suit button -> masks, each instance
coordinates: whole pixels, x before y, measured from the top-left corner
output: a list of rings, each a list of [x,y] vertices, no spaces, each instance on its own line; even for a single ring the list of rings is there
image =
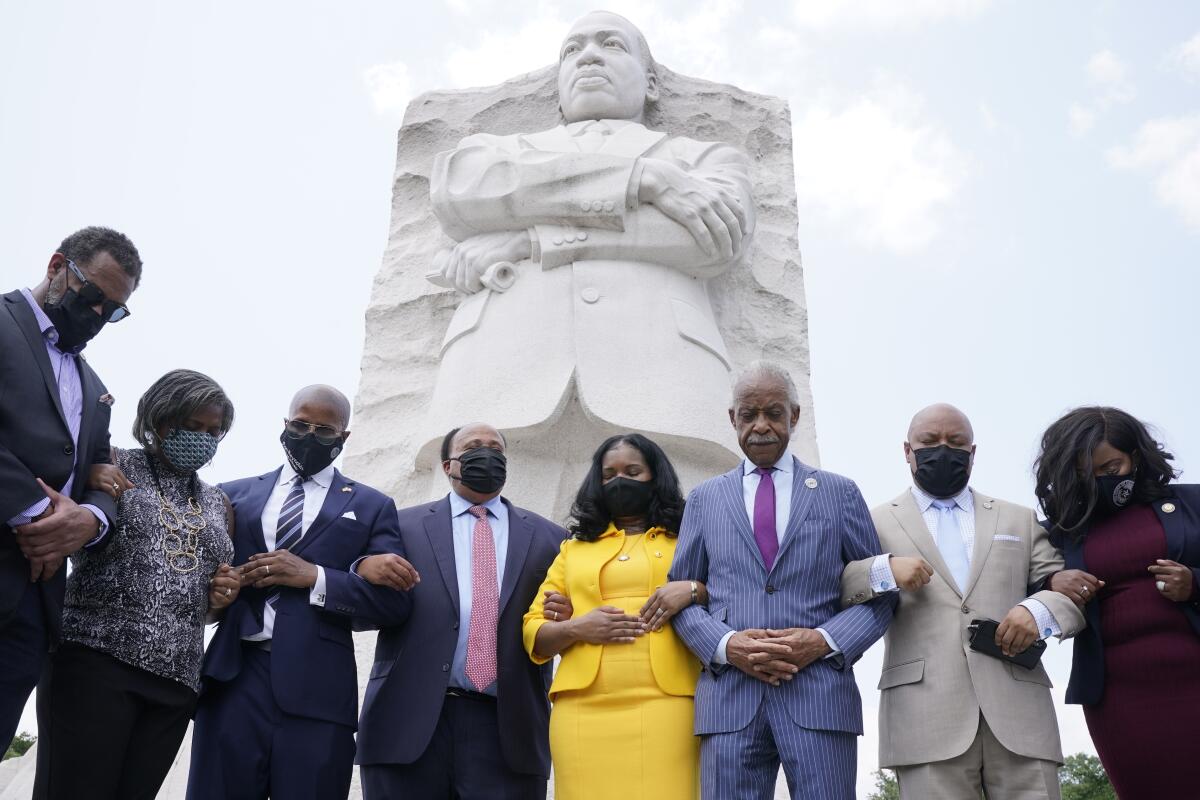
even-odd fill
[[[768,584],[765,588],[766,593],[771,594],[776,593],[776,589],[772,584]]]
[[[448,672],[450,668],[450,664],[446,663],[445,662],[442,666],[442,671],[444,672]]]
[[[458,630],[459,628],[459,623],[455,621],[452,625],[452,630]]]
[[[583,301],[590,304],[596,303],[600,299],[600,294],[598,290],[592,287],[587,287],[582,290],[580,294]]]
[[[968,614],[970,613],[970,609],[968,606],[964,605],[960,608],[963,614]]]
[[[74,445],[69,444],[63,447],[63,454],[70,456],[74,454],[75,450]]]

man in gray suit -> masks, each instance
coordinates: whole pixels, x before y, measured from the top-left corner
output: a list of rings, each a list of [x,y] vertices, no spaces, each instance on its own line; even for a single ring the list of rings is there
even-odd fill
[[[984,791],[988,800],[1057,800],[1060,796],[1057,767],[1063,762],[1049,679],[1041,664],[1030,670],[968,648],[969,624],[979,618],[1001,620],[995,641],[1007,655],[1021,653],[1040,638],[1073,635],[1085,625],[1081,612],[1065,594],[1043,589],[1043,585],[1087,585],[1078,571],[1062,572],[1063,561],[1030,509],[986,496],[968,487],[975,451],[973,430],[967,417],[953,406],[938,404],[918,412],[911,423],[903,450],[915,484],[896,498],[871,512],[885,555],[849,564],[843,577],[843,602],[848,606],[904,589],[888,632],[881,680],[879,765],[896,771],[902,799],[979,798]]]
[[[855,793],[857,735],[862,733],[861,705],[851,666],[883,633],[891,619],[895,596],[887,595],[841,610],[840,581],[846,563],[878,554],[881,549],[864,500],[852,480],[803,464],[786,449],[800,412],[795,386],[784,369],[760,361],[748,367],[736,383],[730,417],[746,459],[729,473],[704,481],[688,497],[670,580],[703,580],[708,587],[709,606],[690,605],[673,620],[675,630],[705,666],[695,694],[695,733],[701,737],[702,792],[706,800],[770,800],[781,763],[793,798],[853,800]]]

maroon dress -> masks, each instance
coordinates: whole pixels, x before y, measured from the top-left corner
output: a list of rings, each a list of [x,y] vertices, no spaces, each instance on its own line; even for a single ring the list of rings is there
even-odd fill
[[[1195,737],[1195,725],[1200,716],[1200,641],[1178,604],[1161,596],[1147,567],[1167,556],[1165,532],[1152,507],[1138,504],[1090,528],[1084,543],[1084,560],[1088,571],[1107,583],[1098,595],[1105,666],[1104,693],[1100,704],[1083,707],[1088,727],[1102,762],[1119,797],[1133,800],[1200,796],[1195,780],[1200,748]]]

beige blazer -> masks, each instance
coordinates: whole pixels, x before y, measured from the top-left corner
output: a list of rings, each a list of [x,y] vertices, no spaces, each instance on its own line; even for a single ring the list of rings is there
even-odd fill
[[[930,583],[916,592],[901,591],[899,605],[885,637],[884,667],[881,678],[879,763],[882,768],[929,763],[956,757],[967,750],[976,735],[980,712],[1002,745],[1017,755],[1062,762],[1061,746],[1049,679],[1042,665],[1030,671],[968,649],[969,623],[976,618],[1002,620],[1009,610],[1030,595],[1030,589],[1064,566],[1062,557],[1050,543],[1032,510],[974,492],[976,537],[966,589],[959,592],[910,490],[899,497],[872,510],[872,516],[884,551],[896,556],[924,557],[936,572]],[[1031,596],[1046,605],[1066,636],[1074,635],[1086,625],[1082,614],[1067,597],[1051,591],[1037,591]],[[850,563],[843,573],[843,605],[859,604],[873,597],[869,578],[871,559]]]

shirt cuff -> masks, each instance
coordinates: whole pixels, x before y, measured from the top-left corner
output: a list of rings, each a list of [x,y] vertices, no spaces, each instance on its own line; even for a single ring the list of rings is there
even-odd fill
[[[44,497],[36,502],[21,513],[8,520],[9,527],[13,528],[28,524],[36,517],[45,511],[50,506],[50,501],[48,497]]]
[[[530,260],[534,263],[541,263],[541,250],[540,241],[535,227],[529,227],[528,234],[530,239],[531,251]]]
[[[832,651],[823,658],[828,659],[837,657],[841,655],[841,650],[828,632],[827,633],[823,628],[819,628],[814,629],[821,634]]]
[[[635,162],[627,188],[625,203],[625,207],[628,212],[636,211],[639,206],[639,201],[640,185],[644,168],[644,160],[640,156]]]
[[[319,607],[324,607],[326,602],[326,580],[324,567],[317,565],[317,577],[314,585],[310,592],[309,604]]]
[[[719,642],[712,658],[712,663],[717,666],[723,666],[728,664],[727,657],[727,646],[728,642],[737,631],[728,631]]]
[[[886,553],[875,557],[870,570],[870,582],[872,590],[877,594],[900,591],[890,566],[891,553]]]
[[[83,548],[89,548],[97,544],[104,539],[108,531],[109,525],[106,517],[103,512],[93,505],[89,504],[82,504],[81,507],[89,511],[96,516],[99,524],[97,536],[85,544]]]
[[[1038,600],[1029,598],[1018,604],[1025,608],[1033,615],[1039,634],[1039,639],[1045,639],[1051,636],[1060,636],[1062,631],[1057,621],[1045,604]]]

